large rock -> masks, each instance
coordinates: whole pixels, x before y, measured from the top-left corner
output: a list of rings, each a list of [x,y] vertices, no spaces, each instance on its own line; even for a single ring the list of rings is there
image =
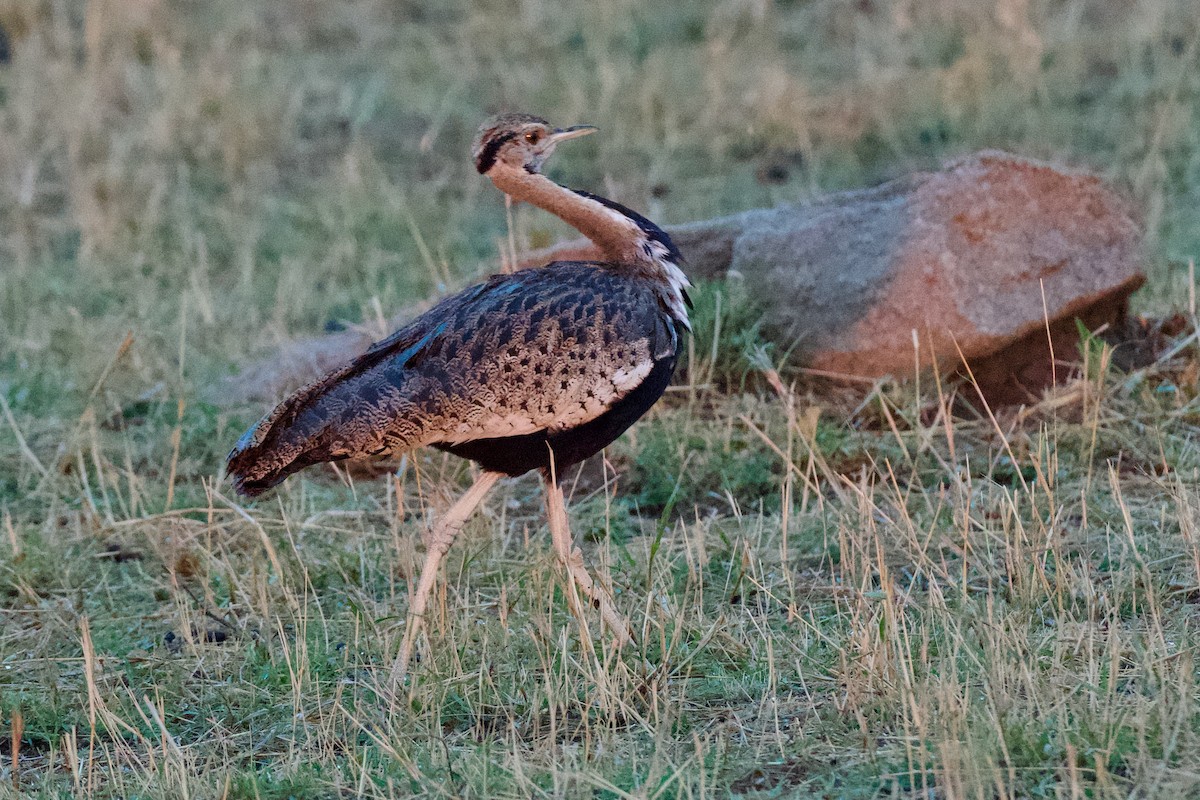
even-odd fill
[[[917,360],[915,336],[922,368],[938,362],[944,373],[959,371],[965,359],[991,402],[1022,402],[1067,370],[1053,368],[1050,341],[1057,361],[1076,358],[1077,318],[1091,328],[1122,321],[1129,295],[1142,284],[1140,227],[1125,202],[1096,177],[989,150],[947,165],[942,171],[915,175],[870,189],[831,196],[810,204],[758,210],[669,229],[697,278],[717,278],[736,271],[762,300],[770,336],[794,353],[798,364],[835,375],[868,377],[912,375]],[[573,242],[531,256],[526,263],[542,263],[553,258],[595,256],[585,242]]]
[[[794,355],[794,363],[821,372],[850,377],[905,376],[937,362],[944,373],[959,371],[965,358],[990,401],[1003,403],[1029,400],[1060,371],[1051,362],[1049,340],[1058,361],[1075,358],[1076,318],[1093,327],[1122,320],[1128,296],[1142,283],[1139,225],[1124,201],[1096,177],[997,152],[983,152],[947,165],[942,171],[917,174],[870,189],[834,195],[809,204],[755,210],[729,217],[667,228],[687,259],[693,279],[720,279],[735,272],[762,301],[768,335]],[[231,399],[273,399],[367,346],[370,334],[353,333],[297,342],[240,375],[229,390]],[[596,257],[595,251],[583,240],[530,255],[522,265],[532,267],[556,259]]]

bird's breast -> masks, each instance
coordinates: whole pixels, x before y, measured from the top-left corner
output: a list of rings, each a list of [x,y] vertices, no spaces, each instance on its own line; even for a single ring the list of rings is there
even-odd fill
[[[496,348],[497,359],[473,360],[468,352],[447,362],[446,374],[459,376],[458,386],[448,386],[443,401],[449,425],[439,440],[453,443],[482,438],[517,436],[543,430],[565,430],[595,419],[643,382],[655,364],[648,337],[618,343],[612,335],[606,344],[603,326],[582,326],[577,337],[563,337],[561,330],[552,330],[536,338],[533,347]]]

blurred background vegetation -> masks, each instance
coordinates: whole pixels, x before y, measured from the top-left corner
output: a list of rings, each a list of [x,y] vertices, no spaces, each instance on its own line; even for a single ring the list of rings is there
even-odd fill
[[[374,321],[374,300],[387,314],[492,269],[506,219],[496,191],[472,171],[467,149],[478,122],[497,110],[526,109],[566,123],[597,123],[604,132],[560,153],[551,166],[555,178],[610,195],[664,223],[688,221],[879,181],[977,148],[996,147],[1094,169],[1126,191],[1145,215],[1151,283],[1141,303],[1158,311],[1179,295],[1187,273],[1178,268],[1200,243],[1198,4],[1187,0],[1154,0],[1116,4],[1099,0],[782,1],[553,3],[522,0],[474,2],[235,2],[5,0],[0,11],[8,48],[0,73],[0,331],[5,381],[54,367],[39,404],[94,377],[128,329],[136,329],[140,384],[201,379],[274,341],[344,322]],[[521,239],[542,245],[564,232],[538,213],[519,218]]]

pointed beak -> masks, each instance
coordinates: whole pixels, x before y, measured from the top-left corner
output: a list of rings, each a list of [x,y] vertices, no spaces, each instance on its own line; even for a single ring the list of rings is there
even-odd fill
[[[590,134],[598,130],[595,126],[587,125],[578,125],[562,129],[558,129],[553,132],[550,137],[550,141],[556,144],[560,142]]]

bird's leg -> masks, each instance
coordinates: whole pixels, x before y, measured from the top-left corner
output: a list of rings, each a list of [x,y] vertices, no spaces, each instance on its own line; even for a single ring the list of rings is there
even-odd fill
[[[483,471],[471,487],[436,523],[426,541],[427,553],[416,590],[411,597],[406,628],[398,658],[393,667],[392,677],[397,683],[405,675],[415,641],[421,629],[425,612],[441,561],[465,523],[502,474],[497,472]]]
[[[632,642],[629,625],[622,615],[617,611],[607,591],[593,580],[584,564],[582,551],[573,545],[562,489],[553,475],[546,475],[544,481],[547,516],[556,554],[568,573],[568,597],[574,600],[573,584],[578,586],[594,607],[598,609],[604,622],[614,633],[619,647]]]
[[[512,197],[506,193],[505,198],[506,217],[508,236],[508,251],[502,259],[502,273],[514,273],[517,269],[517,254],[515,240],[513,217],[513,208],[514,202]]]

